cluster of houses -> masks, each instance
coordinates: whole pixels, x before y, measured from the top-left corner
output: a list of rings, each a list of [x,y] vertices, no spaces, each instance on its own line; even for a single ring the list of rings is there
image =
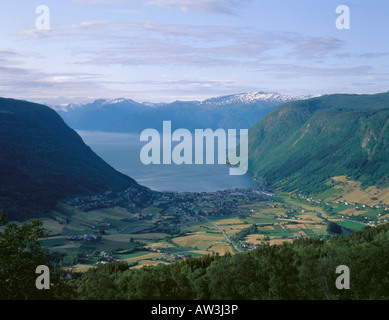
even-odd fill
[[[66,240],[73,241],[87,241],[85,242],[99,241],[103,240],[102,236],[100,235],[96,235],[80,234],[76,234],[74,235],[68,235],[66,238]]]
[[[341,205],[351,206],[355,207],[356,210],[371,209],[384,209],[384,211],[389,211],[389,205],[380,203],[381,204],[370,205],[362,203],[358,203],[353,201],[349,201],[342,199],[335,201],[336,204]],[[358,216],[352,218],[359,220],[363,218],[366,220],[366,224],[370,226],[376,226],[379,224],[381,224],[389,221],[387,218],[381,218],[381,214],[377,214],[377,215],[376,219],[370,219],[370,218],[366,216],[362,217]],[[301,194],[298,194],[299,197],[309,202],[313,202],[315,203],[322,204],[323,200],[320,199],[318,200],[313,199],[305,196]],[[350,219],[350,217],[348,216],[340,215],[341,218]],[[326,205],[330,205],[330,203],[325,203]]]
[[[253,250],[262,247],[262,245],[260,244],[254,244],[250,242],[246,241],[245,242],[241,242],[241,247],[247,250]],[[280,238],[284,240],[290,239],[294,239],[292,240],[299,239],[300,239],[304,237],[302,234],[293,234],[295,235],[283,236]]]
[[[340,204],[356,206],[358,206],[357,209],[358,209],[359,207],[364,208],[383,209],[381,208],[385,209],[387,211],[389,211],[389,206],[385,204],[370,205],[359,203],[349,201],[351,202],[349,202],[345,200],[338,200],[334,203]]]
[[[198,213],[205,216],[225,215],[242,214],[242,209],[240,205],[242,201],[264,201],[265,197],[262,192],[254,189],[238,189],[210,192],[161,192],[152,204],[153,207],[166,208],[159,213],[150,215],[154,218],[161,221],[157,222],[160,228],[181,228],[186,226],[190,222],[194,222],[199,221]],[[175,218],[167,224],[162,219],[163,215],[174,216]],[[146,219],[147,215],[141,214],[138,219]],[[248,209],[246,214],[254,213]],[[133,217],[130,219],[136,219]]]
[[[281,239],[299,239],[305,237],[301,234],[293,234],[295,235],[286,236],[282,236]],[[320,234],[319,235],[320,237]]]
[[[297,216],[288,214],[284,216],[285,215],[271,213],[267,215],[273,217],[276,219],[280,219],[289,220],[287,219],[293,220],[308,221],[312,221],[312,218],[306,217],[302,218]]]
[[[376,220],[367,222],[367,225],[374,227],[380,224],[382,224],[388,222],[389,220],[385,218],[385,219]]]
[[[67,204],[71,205],[76,208],[83,211],[88,211],[96,209],[103,208],[112,207],[120,205],[131,208],[134,206],[132,202],[128,200],[127,196],[124,194],[118,194],[114,199],[108,199],[106,196],[111,193],[107,191],[105,194],[101,194],[97,195],[82,197],[77,197],[70,200],[66,201]]]
[[[343,199],[335,201],[336,204],[341,204],[353,206],[359,206],[355,209],[362,208],[385,209],[385,211],[389,211],[389,205],[383,204],[369,205],[361,203],[359,203],[351,201],[347,201]],[[320,204],[324,201],[321,199],[316,199],[318,200],[308,197],[307,197],[301,194],[297,194],[300,198],[312,203]],[[329,205],[331,204],[327,203],[325,204]]]
[[[159,248],[147,248],[149,251],[161,254],[167,257],[172,258],[178,260],[184,260],[191,257],[191,255],[186,255],[182,253],[176,253],[178,254],[170,253],[166,252]]]
[[[65,201],[68,205],[70,205],[82,211],[88,211],[101,208],[108,208],[116,206],[121,206],[127,208],[135,213],[136,207],[135,203],[140,202],[146,197],[151,199],[151,194],[143,194],[148,191],[143,191],[136,188],[131,187],[127,189],[119,192],[108,191],[101,193],[88,196],[71,198]]]
[[[200,213],[207,216],[230,214],[240,214],[239,204],[243,201],[264,201],[266,197],[263,192],[255,189],[243,189],[237,188],[232,190],[225,190],[213,192],[187,192],[165,193],[158,199],[158,203],[153,203],[157,205],[164,203],[169,203],[169,211],[175,214],[183,214],[189,212],[196,213]]]
[[[238,208],[241,201],[264,201],[269,196],[260,190],[236,188],[232,190],[225,190],[213,192],[166,192],[154,193],[149,204],[156,207],[167,206],[170,214],[177,215],[183,215],[186,213],[201,213],[209,216],[227,214],[236,214],[240,213]],[[133,188],[128,189],[120,192],[115,192],[107,191],[103,193],[89,196],[72,198],[67,200],[66,203],[82,211],[88,211],[101,208],[120,206],[126,208],[131,212],[135,213],[137,201],[145,196],[142,192]],[[147,218],[143,215],[140,215],[139,220]]]
[[[306,198],[305,200],[308,202],[319,204],[321,204],[323,200],[321,199],[316,199],[318,200],[311,198]]]
[[[241,242],[241,247],[247,250],[253,250],[261,247],[263,245],[258,244],[254,244],[250,242],[245,241],[247,242]]]
[[[95,264],[105,264],[109,263],[114,262],[116,261],[115,257],[108,253],[104,251],[101,251],[100,254],[100,261]]]

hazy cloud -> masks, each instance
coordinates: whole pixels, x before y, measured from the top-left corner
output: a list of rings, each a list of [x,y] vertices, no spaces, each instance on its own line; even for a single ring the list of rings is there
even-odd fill
[[[365,53],[348,53],[336,54],[336,57],[341,59],[352,58],[350,57],[358,58],[375,59],[373,58],[383,57],[389,55],[389,52],[375,52],[377,53],[372,52],[369,52]]]
[[[29,100],[39,102],[54,101],[60,97],[66,97],[67,101],[84,99],[89,96],[93,96],[93,92],[99,90],[102,95],[112,92],[106,88],[107,83],[101,80],[97,74],[82,73],[68,72],[70,73],[50,72],[45,72],[32,68],[22,67],[19,60],[26,56],[10,50],[0,49],[0,97],[9,97]]]
[[[297,56],[304,59],[309,58],[319,57],[342,48],[344,46],[345,42],[339,39],[332,37],[327,36],[319,37],[305,37],[297,36],[295,40],[295,44],[292,53]]]
[[[197,1],[189,0],[150,0],[146,1],[146,5],[154,5],[166,7],[177,8],[184,12],[191,11],[201,11],[209,13],[224,14],[232,15],[236,14],[236,10],[250,2],[249,0],[195,0]]]
[[[389,54],[388,52],[383,52],[379,53],[367,53],[359,54],[358,56],[362,58],[375,58],[379,57],[386,56]]]
[[[21,32],[22,35],[49,37],[49,36],[78,38],[84,40],[83,49],[73,49],[73,54],[87,56],[80,63],[104,64],[145,65],[157,65],[218,66],[226,64],[241,65],[277,58],[277,49],[282,48],[288,59],[297,58],[307,60],[315,59],[337,51],[344,45],[343,41],[333,37],[310,37],[288,32],[275,32],[243,27],[205,26],[195,26],[173,25],[157,23],[128,21],[113,23],[105,21],[87,21],[58,29],[54,30],[48,34],[35,31],[30,32],[26,31]]]
[[[385,59],[389,53],[386,46],[367,46],[363,40],[359,51],[355,51],[357,38],[347,38],[345,33],[327,31],[323,28],[307,30],[282,15],[283,21],[271,21],[268,31],[266,19],[257,19],[251,8],[262,9],[262,3],[245,0],[70,0],[74,6],[69,6],[59,20],[53,18],[51,29],[47,30],[9,28],[6,32],[10,40],[2,44],[16,49],[0,48],[0,95],[38,99],[41,94],[53,100],[66,96],[72,99],[97,95],[104,97],[127,97],[152,96],[189,99],[222,94],[269,88],[273,91],[280,89],[298,88],[302,92],[314,87],[318,94],[328,88],[352,88],[354,83],[384,87],[388,75],[381,73],[386,66]],[[39,52],[41,56],[32,57],[25,51],[30,49]],[[17,28],[26,28],[33,23],[20,23]],[[238,15],[244,12],[248,14],[247,19]],[[78,14],[72,15],[72,9],[79,9]],[[263,8],[278,9],[270,4]],[[181,12],[195,12],[196,14],[186,14]],[[35,18],[31,11],[31,22]],[[335,29],[332,19],[329,23]],[[124,15],[118,12],[133,13]]]
[[[269,64],[271,63],[258,66],[258,69],[274,77],[285,78],[287,77],[292,78],[299,78],[308,76],[317,77],[345,77],[367,75],[365,74],[371,73],[373,68],[370,66],[362,65],[364,66],[346,67],[333,66],[331,67],[319,67],[307,66],[292,64]]]
[[[247,4],[251,2],[251,0],[183,0],[73,0],[73,2],[77,3],[93,5],[112,4],[127,4],[133,6],[155,6],[171,8],[178,9],[184,12],[194,11],[210,13],[215,14],[220,14],[235,15],[238,9]]]

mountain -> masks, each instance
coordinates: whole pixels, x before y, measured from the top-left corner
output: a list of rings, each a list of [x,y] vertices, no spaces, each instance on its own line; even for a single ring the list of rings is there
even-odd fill
[[[4,210],[13,219],[22,219],[45,214],[54,206],[57,201],[66,197],[88,195],[110,190],[117,191],[133,188],[135,192],[145,189],[139,185],[132,179],[115,170],[101,159],[86,145],[75,131],[69,128],[55,111],[43,105],[17,100],[0,98],[0,210]]]
[[[170,103],[145,103],[139,104],[131,100],[124,100],[119,103],[106,100],[97,100],[90,104],[77,106],[71,105],[64,111],[58,112],[72,128],[83,130],[96,130],[118,132],[128,132],[139,133],[145,129],[152,128],[161,131],[163,121],[170,120],[172,124],[172,129],[185,128],[190,130],[210,128],[214,130],[218,128],[229,129],[246,129],[251,127],[267,113],[273,109],[287,102],[309,98],[305,96],[298,97],[286,96],[275,93],[254,92],[223,96],[200,101],[177,101]]]
[[[278,93],[272,92],[254,92],[250,93],[243,93],[232,95],[224,96],[213,98],[207,99],[199,104],[211,106],[224,105],[237,105],[265,103],[270,105],[273,104],[277,105],[285,103],[292,101],[300,100],[304,100],[308,98],[308,96],[298,96],[282,95]]]
[[[133,114],[144,110],[148,110],[152,109],[152,106],[148,104],[141,104],[129,99],[120,98],[111,100],[101,99],[95,100],[94,102],[83,105],[70,104],[64,107],[57,107],[55,108],[69,126],[76,129],[90,130],[111,131],[115,127],[115,123],[120,119],[125,118]]]
[[[388,186],[389,179],[389,92],[372,95],[354,95],[340,94],[323,96],[301,101],[287,103],[273,110],[249,130],[249,168],[254,174],[256,178],[274,187],[289,191],[297,190],[311,194],[320,193],[328,188],[328,178],[344,175],[361,182],[363,187],[374,185],[381,186]]]

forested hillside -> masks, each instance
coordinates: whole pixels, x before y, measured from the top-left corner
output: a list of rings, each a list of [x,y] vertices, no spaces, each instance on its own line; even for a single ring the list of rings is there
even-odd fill
[[[69,283],[74,291],[73,299],[142,299],[146,300],[161,299],[273,299],[277,300],[288,299],[321,300],[334,299],[353,299],[357,300],[372,299],[389,299],[389,223],[375,228],[370,228],[351,234],[346,237],[336,237],[326,242],[316,239],[308,239],[295,240],[293,244],[285,244],[278,246],[266,246],[249,252],[223,256],[206,256],[190,259],[170,265],[159,265],[155,267],[144,267],[140,269],[128,269],[127,263],[115,263],[92,269]],[[350,271],[350,289],[338,290],[335,285],[337,277],[336,268],[341,265],[347,266]]]
[[[6,211],[11,219],[17,219],[21,220],[46,214],[55,204],[59,200],[71,196],[88,195],[99,192],[121,190],[131,187],[138,189],[142,188],[132,179],[118,172],[100,158],[86,145],[75,131],[69,128],[55,111],[45,106],[18,100],[0,98],[0,210]]]
[[[254,173],[255,177],[274,187],[289,191],[298,190],[308,194],[320,193],[328,187],[324,183],[331,177],[344,175],[361,182],[363,187],[374,185],[379,186],[387,186],[389,182],[389,92],[375,95],[329,95],[302,101],[288,103],[270,112],[249,131],[249,168]]]

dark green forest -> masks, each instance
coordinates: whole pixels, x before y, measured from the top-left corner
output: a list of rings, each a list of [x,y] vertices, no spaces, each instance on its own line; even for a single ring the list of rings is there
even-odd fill
[[[23,221],[29,218],[45,215],[52,210],[57,202],[68,197],[91,195],[109,190],[117,191],[132,187],[138,190],[147,189],[137,184],[133,179],[118,172],[100,158],[87,146],[76,132],[67,126],[58,114],[47,106],[18,100],[0,98],[0,208],[6,209],[10,218]]]
[[[370,228],[351,234],[346,237],[334,237],[326,242],[321,240],[308,238],[294,241],[293,244],[285,244],[278,246],[266,246],[249,252],[223,256],[206,256],[190,259],[170,265],[162,265],[129,270],[125,264],[109,264],[87,272],[79,278],[68,282],[74,291],[74,299],[167,299],[197,299],[288,300],[331,300],[344,299],[348,300],[389,299],[389,223],[375,228]],[[338,290],[335,285],[336,279],[340,275],[335,273],[338,265],[347,265],[350,270],[350,289]]]

